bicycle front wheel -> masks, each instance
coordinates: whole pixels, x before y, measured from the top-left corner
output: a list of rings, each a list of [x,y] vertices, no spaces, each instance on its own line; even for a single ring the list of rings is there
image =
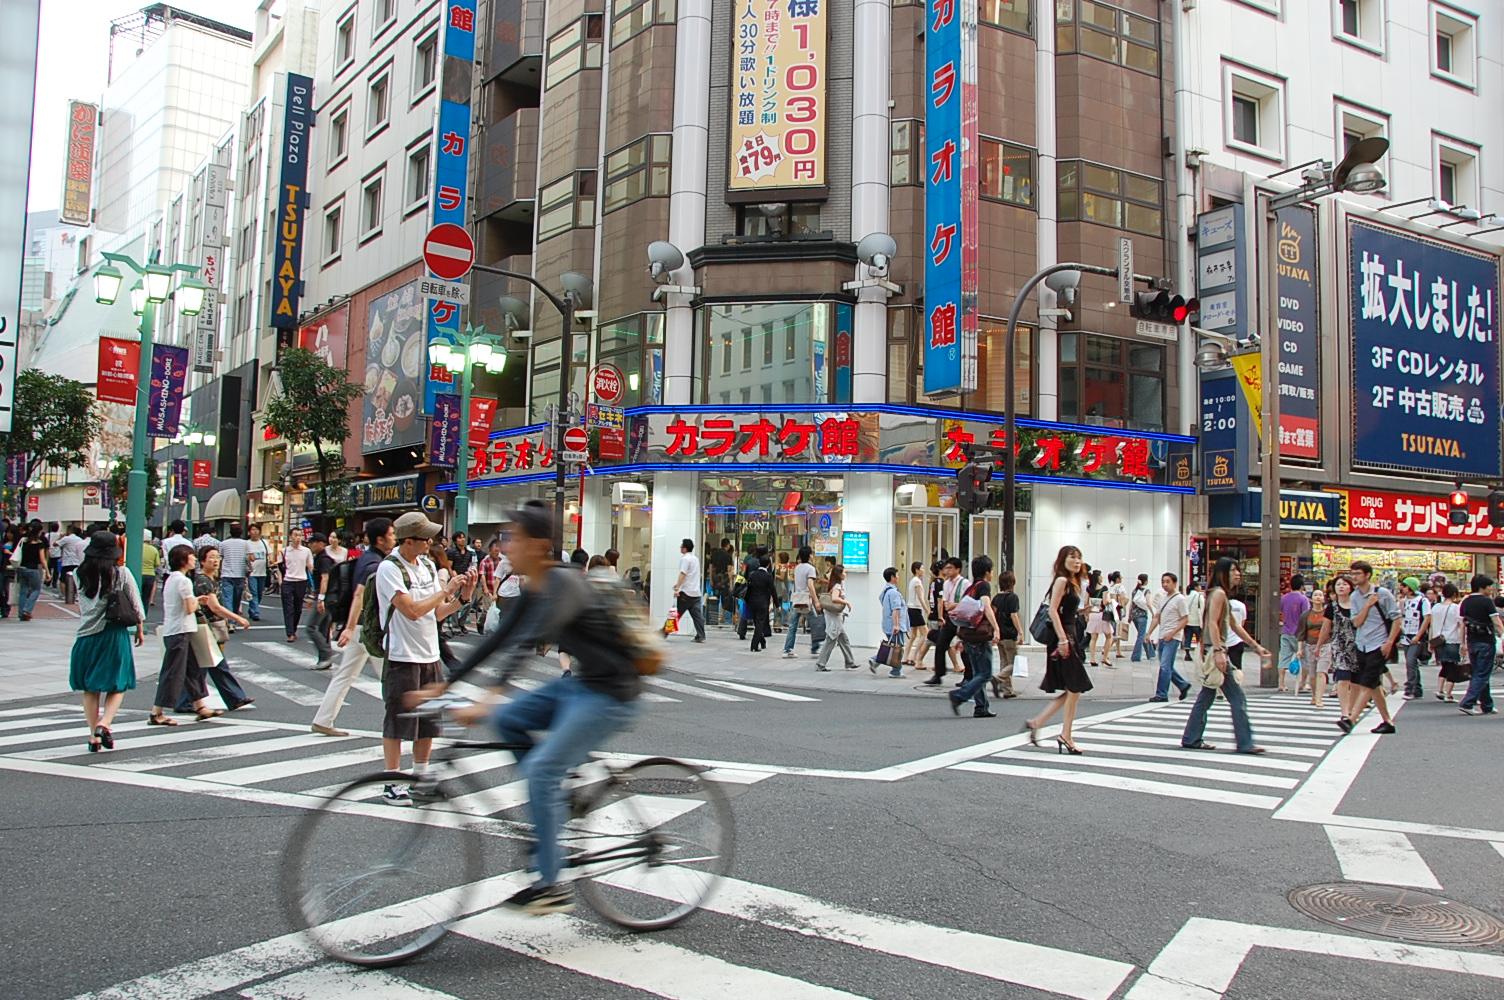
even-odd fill
[[[418,805],[384,806],[383,793],[387,785],[407,786],[412,777],[398,773],[383,773],[356,780],[336,793],[323,806],[304,815],[293,832],[282,870],[282,896],[290,918],[331,957],[362,966],[385,967],[411,959],[437,945],[457,918],[469,911],[473,885],[483,877],[483,858],[479,835],[458,826],[466,818],[444,808],[450,794],[442,784]]]
[[[724,791],[699,768],[668,758],[647,758],[611,775],[584,815],[571,821],[564,846],[573,851],[572,864],[582,869],[576,890],[606,919],[632,930],[658,930],[679,923],[704,904],[731,867],[735,836],[732,812]]]

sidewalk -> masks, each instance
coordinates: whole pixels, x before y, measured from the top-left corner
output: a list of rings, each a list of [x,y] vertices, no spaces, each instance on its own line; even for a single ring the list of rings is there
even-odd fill
[[[0,620],[0,701],[5,701],[73,694],[69,686],[69,659],[78,619],[77,611],[46,591],[37,604],[32,622],[20,622],[13,607],[11,617]],[[149,631],[148,640],[142,647],[133,647],[139,687],[143,679],[155,676],[160,664],[161,644]]]
[[[905,666],[903,678],[888,678],[888,668],[881,665],[875,675],[868,667],[867,658],[876,654],[876,646],[852,646],[859,666],[857,670],[844,670],[838,649],[831,654],[829,674],[817,672],[809,651],[809,636],[800,634],[795,660],[782,657],[784,635],[770,636],[768,649],[760,653],[748,652],[749,641],[738,640],[734,629],[707,626],[707,643],[695,645],[689,632],[669,637],[669,668],[690,675],[750,683],[772,684],[794,689],[936,698],[959,678],[951,674],[940,687],[925,686],[922,681],[933,675],[934,650],[927,653],[925,669]],[[1132,663],[1126,655],[1109,667],[1088,668],[1095,688],[1085,696],[1099,700],[1145,701],[1153,695],[1158,673],[1157,659]],[[1019,651],[1029,659],[1029,678],[1014,680],[1014,689],[1022,698],[1052,698],[1039,689],[1044,674],[1045,651],[1043,646],[1028,646]],[[1181,654],[1178,663],[1181,675],[1190,681],[1195,665]],[[1256,696],[1259,690],[1256,686],[1248,692]]]

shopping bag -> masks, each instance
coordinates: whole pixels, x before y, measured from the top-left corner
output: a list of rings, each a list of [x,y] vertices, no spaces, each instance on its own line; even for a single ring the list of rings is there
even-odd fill
[[[1298,675],[1301,670],[1301,660],[1297,657],[1292,657],[1288,664],[1288,672],[1292,675]]]
[[[898,643],[884,639],[880,644],[875,658],[879,663],[894,667],[900,666],[902,658],[902,646]]]
[[[679,630],[679,613],[670,611],[661,629],[665,635],[671,635],[676,634]]]
[[[1024,654],[1018,654],[1014,656],[1012,677],[1015,679],[1028,679],[1029,675],[1029,662],[1027,658]]]

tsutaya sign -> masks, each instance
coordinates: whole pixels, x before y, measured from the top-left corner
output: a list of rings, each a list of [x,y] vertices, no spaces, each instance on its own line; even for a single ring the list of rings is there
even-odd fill
[[[290,72],[287,77],[280,177],[278,186],[272,303],[269,325],[291,332],[298,325],[303,227],[308,200],[307,177],[310,152],[310,131],[314,117],[312,102],[312,79]],[[290,340],[289,332],[282,336]]]

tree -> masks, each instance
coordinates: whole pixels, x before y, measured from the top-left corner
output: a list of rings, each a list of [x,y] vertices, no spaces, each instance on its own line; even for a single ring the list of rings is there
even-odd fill
[[[332,514],[331,488],[343,506],[346,483],[342,444],[349,436],[349,408],[364,392],[363,386],[348,381],[346,371],[329,365],[312,352],[299,348],[282,350],[277,368],[281,386],[268,400],[263,410],[264,421],[294,448],[310,445],[314,450],[319,474],[320,509],[327,517]],[[327,444],[336,446],[333,452],[326,451]]]
[[[128,500],[128,485],[131,468],[131,459],[120,458],[110,472],[109,477],[110,490],[115,505],[123,511]],[[156,462],[147,462],[147,494],[145,516],[148,522],[156,509],[160,488],[160,473]]]
[[[19,501],[24,518],[27,483],[45,466],[61,471],[82,464],[87,460],[85,453],[102,430],[102,420],[96,408],[96,399],[92,390],[79,381],[28,368],[17,375],[13,394],[12,427],[3,444],[5,457],[26,455],[24,476],[19,491]]]

